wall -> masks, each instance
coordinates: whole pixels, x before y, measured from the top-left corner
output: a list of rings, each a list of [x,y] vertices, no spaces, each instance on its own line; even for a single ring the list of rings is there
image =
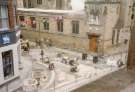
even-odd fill
[[[85,51],[89,51],[89,41],[87,33],[88,31],[88,26],[85,20],[85,19],[84,15],[79,15],[75,14],[71,15],[65,14],[62,15],[58,14],[53,15],[49,14],[45,14],[44,12],[44,15],[40,16],[40,12],[37,18],[36,16],[37,26],[37,28],[35,29],[29,28],[31,27],[27,25],[24,29],[26,29],[22,32],[26,38],[29,38],[34,40],[35,42],[35,39],[39,39],[39,35],[42,38],[46,38],[44,39],[50,38],[53,42],[54,45],[57,46],[64,48],[68,48],[73,49],[81,50],[85,49]],[[63,17],[64,27],[63,32],[58,32],[57,29],[57,24],[56,17],[61,17],[61,16]],[[79,21],[79,34],[76,34],[72,33],[72,21],[75,20]],[[44,29],[43,22],[43,18],[48,18],[49,20],[50,29],[49,31],[45,30]],[[35,13],[27,12],[28,13],[19,12],[19,15],[17,16],[24,15],[26,20],[31,16],[34,16]],[[41,34],[38,33],[39,29],[41,32]],[[40,29],[39,27],[40,25]]]
[[[19,8],[23,8],[24,7],[23,4],[23,0],[16,0],[17,2],[17,7]]]
[[[107,13],[108,12],[105,18],[105,27],[104,31],[105,29],[103,36],[104,34],[104,38],[105,42],[104,40],[104,46],[105,48],[110,47],[111,47],[112,43],[112,35],[113,29],[118,21],[119,17],[119,13],[116,12],[118,12],[117,8],[121,6],[118,4],[113,4],[115,5],[111,4],[113,5],[109,4],[106,4],[108,5],[104,5],[107,6],[108,9]]]
[[[73,49],[79,51],[87,51],[88,53],[89,45],[89,39],[85,38],[82,38],[74,36],[69,36],[60,34],[56,34],[44,32],[41,32],[40,37],[46,39],[48,39],[48,38],[52,40],[52,44],[55,46],[61,47],[62,48],[66,48]],[[38,32],[30,31],[22,31],[22,33],[24,36],[24,37],[34,41],[39,38],[36,38],[40,36],[37,36],[40,34]]]
[[[18,65],[19,61],[17,48],[20,43],[19,41],[18,43],[11,45],[10,45],[3,47],[0,48],[0,57],[0,61],[2,61],[2,54],[1,53],[6,51],[11,50],[13,51],[13,58],[14,62],[13,60],[14,66],[14,76],[8,79],[4,80],[3,69],[3,64],[4,63],[0,62],[0,92],[7,92],[5,91],[3,90],[7,90],[7,87],[6,87],[8,84],[8,90],[10,90],[8,92],[12,92],[14,90],[18,89],[22,84],[21,85],[20,80],[19,75],[20,77],[19,68],[19,63]]]

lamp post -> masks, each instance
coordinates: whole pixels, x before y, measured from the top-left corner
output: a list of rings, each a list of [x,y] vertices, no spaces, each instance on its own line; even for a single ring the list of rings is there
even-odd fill
[[[41,40],[41,27],[40,23],[43,23],[44,19],[43,17],[42,21],[40,17],[39,18],[39,26],[38,24],[39,28],[38,32],[39,40],[39,44],[41,51],[40,56],[41,54],[41,60],[43,64],[44,59],[44,55],[43,46],[43,42]]]
[[[54,86],[53,84],[54,88],[54,92],[56,92],[55,88],[56,84],[55,86],[56,82],[55,83],[56,75],[56,71],[53,63],[54,73],[55,73],[54,78]]]
[[[42,64],[44,61],[44,52],[42,48],[41,50],[41,54],[40,52],[41,58]]]
[[[41,29],[40,26],[41,28],[40,22],[41,24],[41,20],[39,16],[39,23],[38,27],[39,27],[38,33],[39,39],[38,37],[40,49],[41,49],[41,31],[40,33]]]
[[[45,19],[46,18],[42,18],[41,20],[40,15],[39,17],[37,13],[36,17],[38,18],[38,38],[40,49],[43,49],[43,45],[41,39],[42,35],[41,37],[41,23],[43,23]]]

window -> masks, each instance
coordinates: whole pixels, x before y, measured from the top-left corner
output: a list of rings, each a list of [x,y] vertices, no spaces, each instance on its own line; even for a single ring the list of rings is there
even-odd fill
[[[62,9],[62,0],[56,0],[56,9]]]
[[[72,21],[72,33],[74,33],[78,34],[79,32],[79,21]]]
[[[8,13],[8,10],[6,5],[2,5],[1,7],[0,5],[0,30],[7,29],[9,28]]]
[[[9,51],[3,52],[2,55],[3,66],[4,78],[6,79],[12,77],[14,74],[13,59],[13,54],[11,50]]]
[[[119,42],[120,30],[116,29],[114,31],[113,29],[112,38],[112,44],[118,44]]]
[[[104,8],[103,14],[104,16],[108,14],[108,10],[106,6]]]
[[[35,17],[30,17],[31,26],[32,28],[36,28],[36,22]]]
[[[115,30],[113,30],[112,37],[112,44],[114,44],[115,40]]]
[[[25,21],[24,16],[19,16],[19,21],[24,22]]]
[[[49,30],[49,21],[47,20],[45,20],[43,24],[44,24],[44,30]]]
[[[25,20],[24,16],[19,16],[20,25],[21,27],[25,27]]]
[[[32,8],[32,4],[31,0],[28,0],[28,8]]]
[[[63,20],[57,20],[57,29],[59,32],[63,32]]]
[[[37,4],[42,4],[42,0],[37,0]]]
[[[97,8],[97,10],[92,9],[90,12],[90,15],[89,20],[91,25],[99,25],[100,24],[99,21],[100,23],[99,16],[100,12]]]
[[[23,5],[25,9],[27,6],[26,0],[23,0]]]

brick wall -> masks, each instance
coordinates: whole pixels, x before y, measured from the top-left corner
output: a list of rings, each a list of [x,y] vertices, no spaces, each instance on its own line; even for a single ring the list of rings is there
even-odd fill
[[[14,10],[13,6],[14,8],[13,4],[13,0],[8,0],[8,11],[9,21],[9,25],[10,29],[14,29],[14,19],[15,21],[14,16]]]

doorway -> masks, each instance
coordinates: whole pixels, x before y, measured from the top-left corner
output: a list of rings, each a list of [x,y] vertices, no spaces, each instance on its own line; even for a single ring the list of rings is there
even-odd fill
[[[99,36],[97,35],[89,35],[89,48],[90,52],[94,52],[94,53],[98,52],[98,42]]]

